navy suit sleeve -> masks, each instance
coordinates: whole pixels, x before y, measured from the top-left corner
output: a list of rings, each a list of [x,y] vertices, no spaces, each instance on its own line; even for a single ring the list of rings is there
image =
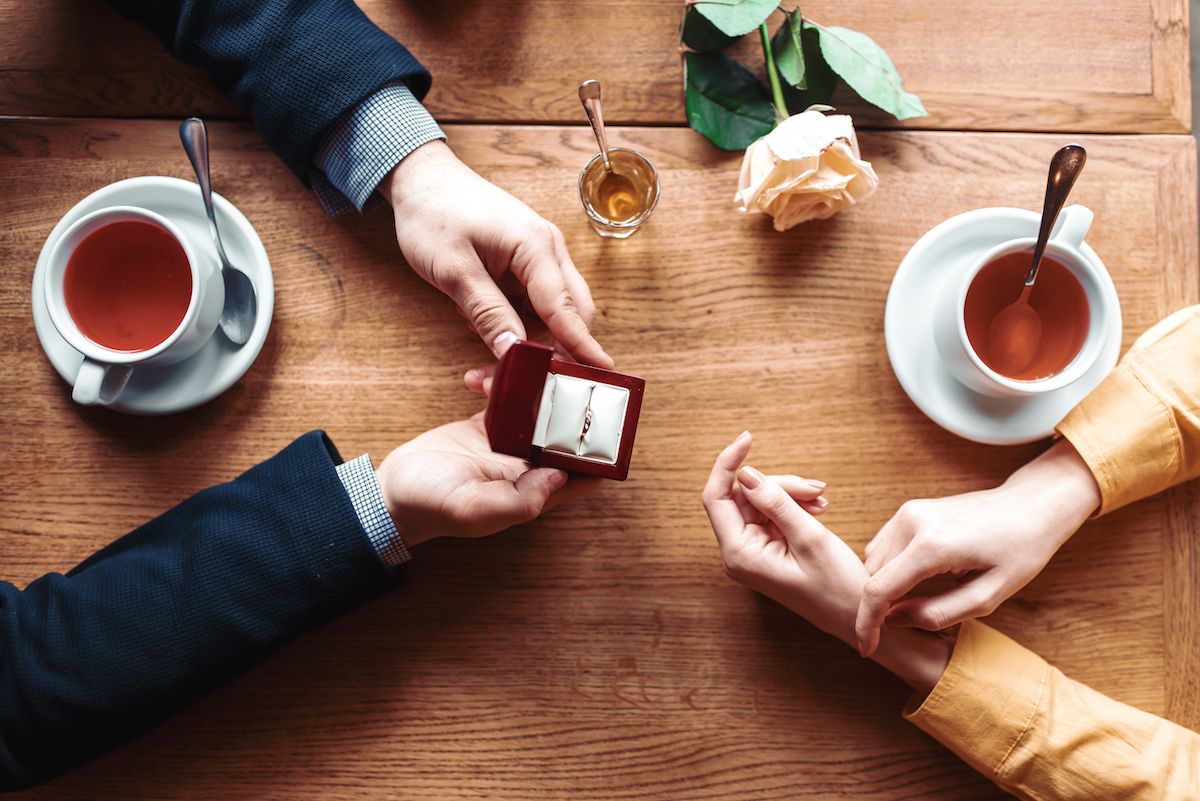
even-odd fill
[[[118,11],[151,27],[177,57],[204,70],[229,97],[250,109],[257,130],[294,173],[307,183],[312,158],[327,127],[380,87],[394,81],[403,81],[420,100],[430,87],[430,75],[405,48],[371,22],[352,0],[107,0]]]
[[[142,732],[194,698],[236,674],[291,637],[357,605],[392,584],[393,576],[374,552],[335,469],[341,458],[322,432],[312,432],[231,482],[202,492],[106,547],[66,574],[45,575],[21,590],[0,582],[0,789],[17,789],[43,781]]]

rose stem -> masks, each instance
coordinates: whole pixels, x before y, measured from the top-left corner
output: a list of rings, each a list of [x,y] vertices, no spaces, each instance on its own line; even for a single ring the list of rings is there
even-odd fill
[[[778,72],[775,64],[766,22],[764,21],[759,27],[764,56],[773,99],[777,125],[788,117],[788,111],[784,100]]]

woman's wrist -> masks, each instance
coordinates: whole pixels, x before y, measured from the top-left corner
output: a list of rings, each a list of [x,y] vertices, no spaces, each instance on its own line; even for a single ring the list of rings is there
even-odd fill
[[[954,647],[953,641],[946,636],[915,629],[901,628],[886,628],[882,633],[879,647],[872,655],[871,659],[892,673],[909,685],[921,700],[935,687],[949,663]]]
[[[911,628],[884,626],[881,632],[879,647],[871,656],[872,660],[902,680],[923,698],[937,683],[949,662],[954,643],[944,635]],[[845,623],[825,630],[857,651],[858,647],[854,624],[861,588],[844,614]]]
[[[1060,440],[1044,453],[1012,474],[1002,486],[993,491],[1011,494],[1013,513],[1034,517],[1052,549],[1060,547],[1101,504],[1100,490],[1088,466],[1068,440]],[[871,655],[873,660],[910,685],[921,698],[927,695],[940,679],[950,661],[954,646],[953,640],[944,635],[911,628],[883,626],[879,648]],[[846,599],[842,616],[851,622],[827,627],[827,631],[853,647],[857,647],[854,623],[859,598]]]
[[[909,685],[923,699],[937,683],[949,662],[953,649],[953,641],[944,635],[911,628],[885,626],[881,632],[880,644],[870,658]],[[795,610],[828,634],[858,650],[855,623],[862,587],[861,582],[857,587],[832,594],[842,599],[836,606],[837,610],[829,619],[815,619],[811,609]],[[864,568],[861,579],[864,584],[868,576]]]
[[[1036,507],[1033,513],[1044,515],[1056,539],[1056,546],[1060,546],[1100,507],[1102,500],[1099,487],[1089,467],[1068,440],[1060,439],[1052,447],[1011,475],[1004,487],[1015,492],[1029,505]]]

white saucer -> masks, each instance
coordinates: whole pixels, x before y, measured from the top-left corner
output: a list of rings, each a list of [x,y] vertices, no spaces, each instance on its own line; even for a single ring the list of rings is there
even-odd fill
[[[234,384],[251,366],[264,344],[273,315],[274,287],[268,256],[258,234],[243,214],[223,196],[212,194],[224,247],[231,261],[246,272],[256,287],[258,315],[248,343],[239,348],[230,343],[219,330],[195,355],[175,365],[157,368],[136,368],[123,392],[108,408],[135,414],[167,414],[186,410],[213,399]],[[32,304],[36,333],[51,364],[67,383],[73,384],[83,357],[62,338],[52,323],[41,288],[52,244],[76,220],[97,209],[119,205],[141,207],[162,214],[181,227],[193,242],[215,254],[198,184],[172,177],[145,176],[119,181],[99,189],[75,205],[54,227],[41,251],[34,274]]]
[[[1036,236],[1040,215],[1027,210],[1012,208],[987,208],[966,212],[942,222],[923,235],[904,257],[893,279],[886,304],[884,329],[889,360],[901,385],[915,405],[939,426],[963,438],[986,444],[1007,445],[1031,442],[1050,436],[1056,426],[1074,406],[1107,376],[1118,359],[1121,341],[1120,309],[1114,284],[1096,253],[1085,243],[1079,248],[1083,255],[1101,267],[1101,290],[1109,295],[1116,318],[1095,365],[1077,381],[1057,391],[1030,398],[998,398],[981,395],[963,386],[945,367],[935,347],[929,299],[937,297],[944,281],[970,266],[971,262],[997,243],[1015,238]]]

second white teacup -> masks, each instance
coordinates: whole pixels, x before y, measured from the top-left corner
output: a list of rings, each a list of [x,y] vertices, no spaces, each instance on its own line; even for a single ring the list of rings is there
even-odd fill
[[[209,248],[199,246],[166,217],[145,209],[129,206],[116,206],[98,210],[82,218],[64,232],[51,249],[43,285],[39,289],[44,292],[51,319],[62,338],[85,357],[73,387],[73,400],[84,405],[108,405],[118,398],[136,367],[160,367],[177,363],[193,355],[214,334],[224,302],[224,289],[218,261]],[[66,278],[71,258],[83,242],[103,228],[122,222],[140,222],[156,227],[170,236],[181,247],[190,275],[190,294],[187,306],[178,323],[162,340],[148,347],[124,350],[106,346],[88,337],[72,317],[67,300]]]
[[[1029,397],[1061,389],[1082,377],[1097,362],[1112,325],[1120,326],[1119,311],[1113,307],[1104,285],[1109,279],[1102,263],[1086,255],[1080,249],[1093,221],[1093,213],[1084,206],[1074,205],[1064,209],[1048,243],[1046,253],[1065,266],[1078,281],[1085,294],[1089,313],[1088,328],[1083,343],[1074,357],[1060,370],[1051,375],[1033,380],[1021,380],[1004,375],[989,367],[972,346],[967,330],[965,312],[968,291],[982,269],[1004,255],[1020,251],[1032,251],[1035,241],[1032,237],[1003,241],[986,251],[959,275],[948,279],[935,299],[932,309],[935,342],[940,357],[956,379],[969,388],[985,395],[1004,397]]]

